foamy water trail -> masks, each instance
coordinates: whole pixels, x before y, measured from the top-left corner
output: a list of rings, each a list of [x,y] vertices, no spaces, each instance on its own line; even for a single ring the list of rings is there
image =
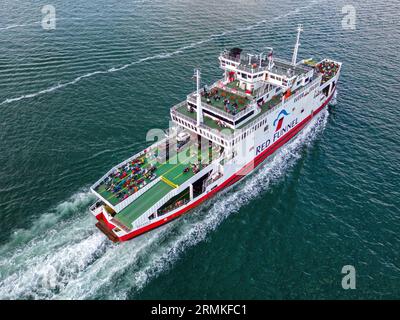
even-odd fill
[[[36,23],[30,23],[26,24],[17,24],[9,25],[4,27],[0,27],[0,30],[7,30],[17,28],[23,27],[31,25],[33,25]]]
[[[87,208],[94,198],[86,191],[81,191],[43,216],[29,229],[17,231],[7,244],[0,247],[0,299],[87,299],[96,298],[125,299],[130,293],[140,291],[151,279],[171,267],[186,249],[204,240],[210,232],[217,228],[222,221],[270,187],[275,182],[280,180],[301,155],[301,150],[312,143],[325,126],[328,112],[324,111],[318,119],[314,119],[313,123],[288,144],[279,150],[273,157],[237,186],[230,189],[210,201],[186,216],[140,237],[127,242],[115,245],[106,239],[94,226],[94,220]]]
[[[278,16],[271,19],[265,19],[251,25],[244,27],[239,27],[232,30],[210,35],[209,37],[192,43],[182,47],[172,52],[166,53],[162,53],[155,55],[146,57],[124,65],[116,67],[112,67],[106,70],[100,70],[91,72],[77,77],[70,81],[60,81],[56,84],[48,88],[32,93],[27,94],[12,98],[7,98],[0,103],[0,107],[2,105],[8,104],[22,100],[29,99],[42,95],[53,92],[60,89],[76,84],[82,80],[88,78],[98,75],[111,73],[121,71],[129,67],[148,61],[168,58],[182,53],[186,50],[193,48],[205,43],[210,42],[226,35],[233,34],[238,32],[251,30],[259,26],[268,22],[268,21],[281,19],[297,13],[301,10],[306,9],[312,5],[310,4],[306,6],[297,8],[284,14],[285,15]]]
[[[32,26],[39,25],[43,22],[41,21],[32,21],[34,22],[29,22],[18,24],[13,24],[2,27],[0,27],[0,31],[4,30],[8,30],[12,29],[28,27]],[[77,17],[68,17],[66,18],[56,18],[56,21],[65,20],[83,20],[83,18]]]

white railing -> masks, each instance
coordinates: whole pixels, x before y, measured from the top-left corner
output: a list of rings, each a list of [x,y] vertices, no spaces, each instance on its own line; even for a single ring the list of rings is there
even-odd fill
[[[184,190],[192,184],[197,179],[205,174],[205,172],[210,171],[217,169],[217,166],[221,158],[219,158],[209,165],[204,168],[195,175],[186,181],[177,188],[172,190],[162,198],[153,205],[152,207],[147,210],[132,224],[133,228],[137,228],[145,224],[149,221],[148,216],[155,212],[164,204],[172,198]]]
[[[269,110],[264,113],[263,116],[259,117],[251,122],[240,129],[239,130],[235,130],[235,138],[237,137],[256,124],[264,119],[270,114],[281,107],[288,102],[297,97],[303,92],[307,89],[311,88],[315,83],[319,82],[321,77],[318,77],[314,80],[308,85],[302,88],[297,92],[295,94],[291,96],[282,103],[282,102],[279,103],[275,106]]]
[[[106,199],[102,196],[96,191],[95,190],[92,186],[91,188],[90,188],[93,194],[100,199],[107,205],[115,211],[115,207]]]
[[[198,127],[205,130],[210,134],[215,136],[214,139],[218,138],[224,140],[229,141],[232,139],[233,135],[224,133],[210,127],[203,123]],[[176,117],[188,122],[197,127],[197,121],[183,114],[176,110],[172,110],[172,114]],[[192,128],[188,128],[188,129],[193,130]],[[214,141],[218,143],[220,142],[216,141]],[[178,123],[181,125],[183,124]]]
[[[94,189],[100,184],[109,176],[113,173],[117,171],[117,169],[125,165],[129,162],[137,158],[142,156],[147,153],[151,150],[154,149],[167,140],[166,138],[163,139],[150,146],[146,148],[140,152],[132,156],[120,163],[116,165],[94,184],[93,184],[91,188]]]
[[[159,181],[160,181],[161,177],[158,177],[152,181],[145,186],[140,189],[136,192],[125,199],[116,205],[115,206],[115,211],[118,212],[119,212],[130,204],[134,201],[141,195],[148,190],[153,186]]]
[[[204,102],[202,102],[202,108],[210,111],[234,122],[235,116],[217,108],[213,106],[208,103]],[[187,100],[196,105],[196,99],[194,96],[190,95],[188,95]]]
[[[89,209],[92,214],[96,216],[101,212],[102,212],[102,208],[103,208],[102,202],[101,200],[97,200],[94,204],[91,205]]]
[[[257,105],[256,103],[253,103],[247,107],[243,110],[235,115],[235,120],[239,120],[241,117],[250,112],[255,110]]]
[[[224,57],[223,58],[231,61],[238,62],[240,63],[241,59],[240,58],[241,55],[239,55],[239,58],[235,58],[230,55],[229,52],[222,52],[220,55],[220,57]]]
[[[250,73],[256,73],[263,72],[267,70],[267,66],[258,67],[246,66],[242,64],[238,66],[237,69],[243,71]]]
[[[207,103],[203,102],[202,103],[202,108],[213,112],[214,113],[219,115],[229,120],[234,122],[241,118],[241,117],[255,109],[256,105],[254,102],[251,103],[246,106],[243,110],[238,113],[234,114],[234,115],[227,112],[219,109]],[[196,100],[194,96],[189,95],[187,98],[190,102],[196,105]]]
[[[238,95],[244,98],[252,97],[252,95],[241,91],[240,90],[231,88],[225,84],[224,84],[222,80],[220,80],[216,82],[212,85],[212,88],[217,87],[222,89],[230,93]]]

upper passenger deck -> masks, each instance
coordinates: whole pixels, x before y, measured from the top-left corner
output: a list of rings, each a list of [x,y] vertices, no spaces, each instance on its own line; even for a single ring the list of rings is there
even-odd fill
[[[246,61],[246,54],[238,53],[240,49],[236,49],[222,52],[219,58],[220,66],[224,71],[224,77],[210,86],[205,86],[188,95],[185,101],[171,108],[171,116],[173,121],[189,130],[197,132],[217,143],[228,146],[236,135],[237,135],[251,123],[301,92],[312,85],[320,81],[321,75],[318,68],[301,62],[294,65],[287,61],[274,58],[270,53],[267,58],[262,54],[257,57],[249,54]],[[199,101],[201,105],[202,122],[198,124],[197,117]]]
[[[241,135],[245,136],[252,127],[262,125],[267,115],[291,100],[301,96],[307,90],[314,90],[320,85],[331,86],[329,82],[340,71],[341,63],[325,59],[318,63],[310,63],[311,60],[303,60],[297,63],[297,55],[300,43],[300,34],[303,30],[299,24],[296,43],[291,61],[275,58],[273,48],[267,48],[267,51],[255,54],[243,52],[241,48],[233,48],[222,52],[219,57],[220,68],[224,71],[224,77],[209,87],[201,88],[200,71],[196,70],[197,90],[187,96],[186,100],[171,108],[171,118],[179,126],[184,127],[221,145],[228,147],[233,146],[237,137]]]
[[[221,68],[232,69],[232,70],[236,69],[251,74],[264,73],[268,72],[277,76],[290,77],[302,75],[312,70],[312,67],[305,65],[296,65],[294,66],[289,62],[282,59],[271,57],[271,52],[269,56],[264,56],[263,54],[257,55],[249,53],[244,53],[238,48],[234,48],[229,51],[227,50],[223,51],[219,57],[219,59]],[[273,61],[272,65],[270,62],[271,58]]]

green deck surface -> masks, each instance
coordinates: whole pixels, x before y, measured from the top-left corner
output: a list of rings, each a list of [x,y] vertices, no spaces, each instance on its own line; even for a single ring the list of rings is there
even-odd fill
[[[205,114],[203,114],[203,123],[210,128],[220,131],[224,130],[225,133],[230,134],[228,133],[233,133],[234,130],[228,127],[224,128],[218,125],[216,121],[210,118]],[[176,110],[180,113],[195,120],[196,120],[196,112],[190,112],[185,104],[179,108]]]
[[[182,163],[194,162],[190,161],[197,157],[189,154],[189,148],[185,148],[184,150],[173,156],[170,159],[167,163],[159,163],[154,160],[150,161],[149,162],[147,158],[142,166],[143,168],[151,164],[157,168],[155,174],[159,177],[163,175],[174,183],[179,185],[180,184],[190,177],[191,172],[183,174],[182,171],[186,166]],[[116,205],[122,201],[121,199],[117,198],[116,194],[106,190],[105,184],[101,184],[96,190],[98,193],[113,205]],[[115,178],[119,182],[128,179],[129,177],[121,179]],[[146,179],[147,184],[151,182],[150,180]],[[127,190],[126,186],[125,188],[120,189],[123,191]],[[187,161],[185,160],[190,159]]]
[[[139,216],[149,209],[158,201],[166,195],[170,191],[174,189],[173,187],[162,181],[159,181],[148,190],[141,195],[114,217],[128,227],[131,227],[132,222],[136,220]],[[195,174],[190,170],[187,172],[183,172],[184,169],[190,166],[190,163],[197,163],[197,151],[193,152],[193,148],[188,147],[177,154],[170,158],[168,162],[162,164],[156,163],[157,170],[156,170],[158,177],[162,176],[178,186],[185,182]],[[203,150],[202,156],[204,160],[208,156],[208,150]],[[214,153],[213,157],[217,156]]]
[[[252,118],[252,121],[277,105],[281,102],[282,98],[282,93],[278,94],[280,95],[275,96],[261,106],[261,111],[256,118]],[[204,115],[203,120],[204,124],[210,128],[220,131],[224,130],[225,133],[229,134],[234,132],[233,128],[226,127],[228,128],[223,128],[217,124],[216,120],[210,119],[206,114],[202,114]],[[195,120],[197,116],[195,112],[190,112],[185,104],[176,110],[180,113]],[[246,121],[237,127],[239,129],[245,126],[248,122]],[[292,93],[295,94],[297,90]]]
[[[139,217],[143,213],[147,210],[163,197],[170,191],[173,189],[172,187],[162,181],[160,181],[151,188],[145,192],[140,196],[131,204],[124,209],[114,217],[128,227],[131,227],[131,223]]]
[[[219,100],[214,100],[213,96],[211,94],[209,98],[210,100],[208,103],[206,97],[202,96],[202,101],[211,105],[212,106],[217,108],[230,114],[234,114],[238,113],[243,110],[248,106],[251,101],[248,98],[237,95],[238,94],[231,93],[222,89],[218,88],[217,91],[217,95],[221,97],[221,99]],[[227,99],[230,101],[230,106],[231,107],[227,108],[224,106],[224,100]],[[232,108],[234,107],[231,105],[235,103],[238,105],[236,109]]]
[[[238,86],[239,82],[240,84],[239,80],[234,80],[234,81],[227,84],[226,86],[232,89],[235,89],[243,93],[244,93],[247,91],[243,89]]]

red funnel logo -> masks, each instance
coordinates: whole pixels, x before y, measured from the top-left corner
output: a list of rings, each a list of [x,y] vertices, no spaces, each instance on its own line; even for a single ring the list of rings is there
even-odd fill
[[[276,124],[276,131],[280,130],[283,124],[283,123],[285,116],[289,115],[289,112],[288,114],[284,108],[283,111],[282,109],[273,123],[275,127]]]

